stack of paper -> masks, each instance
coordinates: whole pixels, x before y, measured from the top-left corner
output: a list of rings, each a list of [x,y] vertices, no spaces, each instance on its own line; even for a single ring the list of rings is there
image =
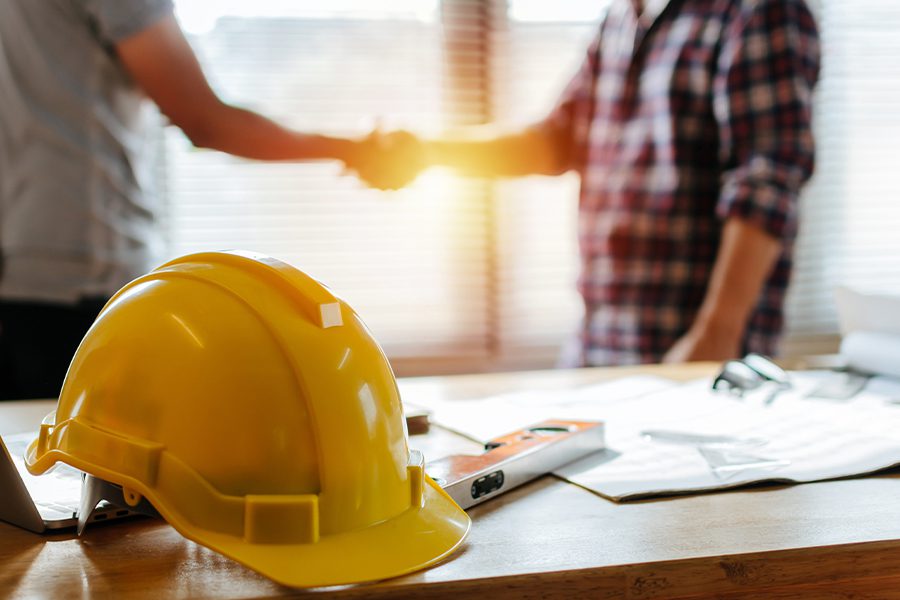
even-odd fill
[[[555,474],[614,500],[728,488],[765,480],[804,482],[863,474],[900,464],[900,382],[877,378],[849,402],[836,402],[806,397],[834,372],[793,373],[794,389],[779,394],[771,405],[764,402],[769,392],[763,389],[743,400],[729,394],[711,391],[708,379],[680,385],[660,378],[639,377],[573,390],[511,394],[471,401],[412,400],[433,410],[432,421],[482,442],[547,418],[603,420],[606,424],[608,450],[564,467]]]
[[[839,288],[836,293],[843,337],[840,352],[849,367],[862,372],[891,376],[900,378],[900,296],[865,294],[845,288]]]

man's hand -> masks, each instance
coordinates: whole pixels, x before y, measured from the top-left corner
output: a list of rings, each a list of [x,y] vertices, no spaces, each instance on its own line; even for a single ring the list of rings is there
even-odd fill
[[[359,178],[371,187],[383,190],[392,190],[404,187],[416,179],[422,170],[427,166],[425,157],[426,153],[424,144],[414,135],[406,131],[399,131],[384,133],[376,130],[357,143],[354,150],[345,162],[347,168],[356,172]]]
[[[743,323],[738,327],[716,326],[696,324],[672,346],[662,359],[662,363],[679,363],[699,361],[723,361],[737,357],[740,351],[741,334],[743,330]]]

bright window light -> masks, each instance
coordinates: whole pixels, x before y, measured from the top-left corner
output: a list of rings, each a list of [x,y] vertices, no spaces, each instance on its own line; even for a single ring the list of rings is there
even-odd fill
[[[302,0],[220,0],[213,2],[207,0],[175,0],[177,18],[184,29],[191,34],[202,34],[211,31],[220,17],[305,18],[360,18],[395,19],[399,18],[412,19],[429,22],[436,18],[439,0],[379,0],[375,2],[363,0],[331,0],[325,3]]]

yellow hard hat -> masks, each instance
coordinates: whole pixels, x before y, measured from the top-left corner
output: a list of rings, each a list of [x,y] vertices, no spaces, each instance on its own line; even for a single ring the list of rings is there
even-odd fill
[[[29,471],[39,475],[59,461],[123,487],[125,499],[136,504],[143,495],[178,532],[285,585],[307,587],[355,583],[405,574],[440,561],[460,546],[470,527],[469,517],[425,474],[422,454],[408,449],[406,427],[395,379],[386,357],[355,312],[309,276],[273,258],[243,253],[200,253],[177,259],[126,285],[109,301],[79,346],[64,383],[56,412],[47,417],[25,457]]]

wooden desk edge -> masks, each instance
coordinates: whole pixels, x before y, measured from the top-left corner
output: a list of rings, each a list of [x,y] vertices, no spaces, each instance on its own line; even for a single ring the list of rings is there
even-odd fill
[[[696,557],[670,561],[537,573],[523,573],[494,578],[436,582],[417,587],[393,586],[388,582],[343,590],[336,596],[349,599],[362,598],[377,600],[397,597],[430,599],[476,597],[489,597],[493,600],[532,598],[551,599],[564,598],[675,600],[695,598],[750,599],[836,598],[859,597],[859,591],[871,590],[879,600],[900,598],[900,544],[892,540],[868,542],[743,554]]]

